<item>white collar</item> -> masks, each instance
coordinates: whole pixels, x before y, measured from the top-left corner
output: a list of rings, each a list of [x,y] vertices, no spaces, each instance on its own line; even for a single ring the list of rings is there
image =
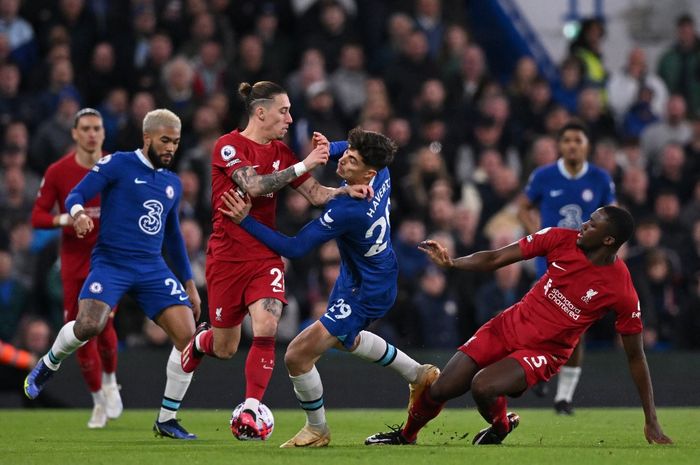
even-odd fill
[[[561,157],[557,162],[558,169],[562,175],[566,178],[570,180],[574,180],[579,179],[584,176],[587,172],[589,168],[589,162],[585,161],[580,172],[575,175],[571,175],[566,169],[564,163],[564,161]]]

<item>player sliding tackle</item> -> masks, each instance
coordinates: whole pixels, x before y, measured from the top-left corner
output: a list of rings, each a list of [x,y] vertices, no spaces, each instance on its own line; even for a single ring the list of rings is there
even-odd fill
[[[307,423],[294,437],[282,444],[282,448],[327,446],[330,441],[330,431],[326,421],[323,397],[323,386],[315,364],[322,354],[334,347],[347,351],[361,358],[395,370],[410,383],[412,400],[440,374],[433,365],[421,365],[377,335],[364,330],[371,322],[385,315],[392,306],[396,297],[398,266],[390,241],[389,206],[391,183],[388,166],[394,158],[396,145],[385,136],[357,128],[350,131],[348,144],[334,142],[332,156],[343,153],[338,162],[337,173],[351,189],[368,194],[369,201],[340,196],[330,200],[319,219],[309,222],[293,239],[281,234],[247,216],[252,204],[246,195],[245,200],[232,190],[224,194],[222,199],[226,208],[220,211],[276,252],[290,258],[300,257],[331,238],[337,241],[341,256],[340,274],[329,298],[328,309],[322,317],[295,337],[287,349],[285,361],[296,395],[307,416]],[[315,141],[323,146],[328,144],[324,137],[317,135]]]
[[[487,322],[464,344],[448,363],[437,380],[412,404],[405,427],[386,433],[378,433],[366,439],[366,445],[383,444],[396,445],[413,444],[423,426],[438,415],[447,401],[471,390],[479,412],[491,426],[480,431],[473,439],[474,444],[500,444],[519,423],[519,415],[507,412],[505,396],[517,397],[538,382],[547,380],[557,372],[570,356],[582,333],[610,310],[616,313],[616,330],[621,336],[631,374],[640,396],[645,417],[644,434],[649,443],[668,444],[672,442],[663,432],[656,416],[652,386],[642,343],[642,325],[638,298],[626,266],[616,255],[619,248],[632,234],[634,227],[631,215],[619,207],[607,206],[595,211],[579,231],[557,228],[547,228],[500,249],[479,252],[452,260],[443,246],[433,241],[422,242],[419,248],[428,254],[433,261],[442,267],[473,271],[489,271],[537,256],[546,256],[549,266],[546,272],[522,300]]]

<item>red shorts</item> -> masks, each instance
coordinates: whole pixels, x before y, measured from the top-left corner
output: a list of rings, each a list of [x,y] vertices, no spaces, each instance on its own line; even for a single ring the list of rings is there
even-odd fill
[[[62,279],[63,293],[63,306],[64,308],[63,313],[64,323],[76,320],[79,308],[79,296],[86,278],[72,279],[66,279]],[[117,305],[112,310],[111,315],[112,317],[117,310]]]
[[[467,342],[458,349],[473,359],[480,368],[486,367],[505,358],[515,359],[524,369],[528,388],[542,381],[546,381],[556,374],[569,358],[556,355],[547,350],[512,347],[509,343],[509,339],[503,330],[503,319],[498,316],[482,326]]]
[[[208,255],[206,266],[206,275],[210,321],[213,327],[228,328],[239,326],[248,312],[248,306],[258,300],[265,298],[274,298],[286,304],[285,294],[284,265],[280,258],[243,262],[231,262],[217,261]]]

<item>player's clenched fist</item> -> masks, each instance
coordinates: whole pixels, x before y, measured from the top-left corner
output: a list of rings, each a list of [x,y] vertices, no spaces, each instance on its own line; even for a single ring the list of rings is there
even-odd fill
[[[94,227],[94,223],[90,217],[84,212],[79,212],[74,220],[73,226],[76,232],[77,238],[84,238]]]
[[[328,162],[330,154],[328,145],[319,145],[313,149],[303,161],[303,162],[306,167],[307,171],[309,171],[317,167],[317,166],[324,165]]]

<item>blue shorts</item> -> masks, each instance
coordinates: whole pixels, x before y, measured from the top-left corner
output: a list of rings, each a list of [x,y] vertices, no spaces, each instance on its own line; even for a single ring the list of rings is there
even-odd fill
[[[119,259],[93,254],[91,261],[91,267],[80,294],[79,299],[94,299],[104,302],[113,309],[124,294],[129,293],[138,303],[143,312],[152,320],[156,318],[166,308],[177,305],[184,305],[191,306],[188,296],[183,286],[166,264],[162,257],[147,260]]]
[[[334,336],[340,340],[344,347],[349,349],[353,346],[356,336],[371,323],[377,318],[368,317],[365,310],[362,305],[350,297],[340,297],[330,302],[326,312],[319,320],[324,327]]]

